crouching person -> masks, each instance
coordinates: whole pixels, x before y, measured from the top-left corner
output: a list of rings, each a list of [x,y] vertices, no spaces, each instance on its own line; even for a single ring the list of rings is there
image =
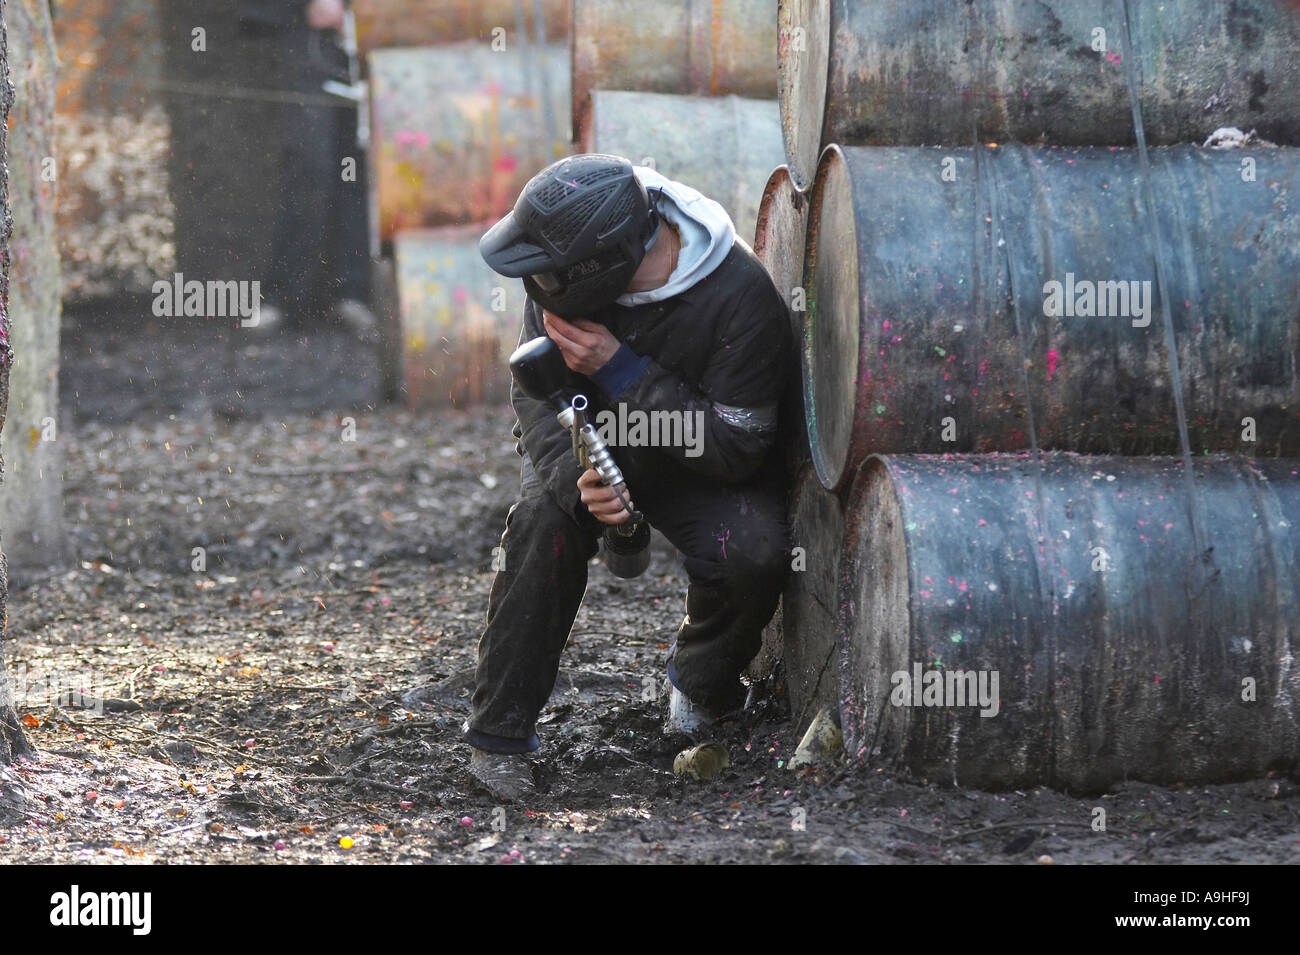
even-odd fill
[[[588,420],[671,421],[681,440],[616,443],[620,428],[606,428],[632,500],[626,503],[574,459],[570,435],[556,420],[554,407],[515,388],[511,394],[522,461],[520,497],[508,515],[502,541],[504,564],[492,583],[466,737],[472,747],[471,772],[493,793],[508,800],[531,793],[534,783],[527,755],[540,747],[535,722],[548,700],[604,528],[627,521],[629,503],[682,552],[689,581],[685,613],[667,662],[670,691],[665,731],[704,736],[713,721],[744,703],[741,673],[760,647],[761,631],[775,610],[788,564],[786,478],[778,431],[795,361],[786,307],[769,276],[718,203],[683,185],[618,157],[592,154],[568,157],[544,169],[525,186],[513,211],[483,236],[479,249],[490,266],[504,276],[522,278],[527,294],[521,342],[545,335],[556,343],[567,367],[569,392],[589,396]]]

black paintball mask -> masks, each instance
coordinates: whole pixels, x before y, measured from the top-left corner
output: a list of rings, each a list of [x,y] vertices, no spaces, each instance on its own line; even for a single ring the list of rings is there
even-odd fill
[[[491,228],[479,241],[480,254],[493,270],[505,276],[522,278],[527,294],[543,308],[565,319],[594,318],[626,291],[642,261],[656,239],[661,219],[627,159],[603,154],[585,154],[564,158],[533,176],[520,194],[513,211]]]

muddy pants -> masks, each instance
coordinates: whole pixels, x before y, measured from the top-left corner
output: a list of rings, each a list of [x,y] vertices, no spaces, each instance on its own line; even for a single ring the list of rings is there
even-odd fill
[[[624,468],[635,504],[683,555],[689,582],[685,616],[668,661],[668,677],[690,700],[710,711],[723,712],[741,706],[746,692],[738,677],[760,648],[761,632],[776,608],[788,564],[785,492],[782,478],[773,474],[742,485],[723,485],[702,477],[670,482]],[[588,562],[597,552],[603,525],[585,513],[582,522],[565,512],[545,489],[525,456],[519,501],[510,509],[502,542],[505,563],[491,586],[486,627],[480,641],[473,712],[465,737],[477,748],[516,754],[539,748],[534,724],[555,686],[561,655],[587,585]]]

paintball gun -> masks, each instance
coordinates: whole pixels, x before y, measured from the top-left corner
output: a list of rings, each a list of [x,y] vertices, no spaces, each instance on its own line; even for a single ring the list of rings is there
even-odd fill
[[[541,336],[519,346],[509,360],[510,373],[523,392],[534,399],[547,402],[556,409],[558,422],[570,433],[575,457],[583,468],[595,468],[605,486],[610,487],[630,516],[627,522],[606,526],[604,534],[604,558],[607,568],[616,576],[627,579],[639,576],[649,565],[649,527],[642,514],[631,507],[624,478],[608,447],[594,427],[586,418],[587,398],[582,394],[566,395],[564,385],[568,369],[556,344],[549,337]]]

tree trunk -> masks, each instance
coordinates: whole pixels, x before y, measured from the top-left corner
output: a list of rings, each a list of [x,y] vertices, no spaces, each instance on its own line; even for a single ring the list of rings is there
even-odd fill
[[[7,146],[12,227],[13,262],[10,277],[8,312],[18,318],[10,324],[10,344],[15,356],[9,383],[8,426],[0,440],[4,471],[0,497],[0,523],[11,585],[22,587],[37,580],[64,560],[64,529],[62,511],[62,445],[57,435],[59,346],[61,301],[60,265],[55,226],[54,113],[56,80],[55,47],[48,0],[9,0],[7,23],[14,95]]]
[[[7,122],[13,99],[13,88],[10,83],[6,24],[7,16],[5,0],[0,0],[0,81],[0,431],[7,413],[10,369],[12,358],[9,342],[9,240],[11,221],[8,201]],[[4,658],[3,629],[0,629],[0,765],[10,761],[31,751],[19,724]],[[0,627],[7,627],[7,563],[0,549]],[[4,473],[0,460],[0,476]]]

